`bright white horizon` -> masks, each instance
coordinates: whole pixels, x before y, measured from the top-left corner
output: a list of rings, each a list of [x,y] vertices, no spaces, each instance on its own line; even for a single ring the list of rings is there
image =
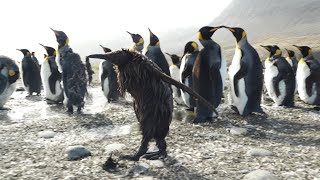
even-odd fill
[[[138,33],[145,37],[146,44],[150,41],[146,38],[148,34],[147,28],[150,27],[152,31],[158,35],[161,42],[161,35],[178,28],[199,27],[206,25],[222,12],[222,11],[232,0],[215,0],[193,1],[188,0],[182,1],[165,0],[159,1],[138,0],[132,1],[126,0],[108,1],[102,0],[80,1],[54,0],[56,1],[36,0],[31,0],[27,1],[19,0],[2,1],[0,14],[1,20],[0,45],[0,55],[8,56],[19,61],[22,59],[22,53],[16,50],[18,48],[25,48],[36,52],[37,59],[41,60],[45,51],[38,43],[42,43],[56,48],[57,44],[53,33],[49,27],[66,32],[70,40],[70,44],[72,48],[77,49],[77,45],[83,44],[86,42],[94,42],[104,44],[106,40],[112,47],[112,41],[116,39],[128,42],[128,47],[131,43],[131,37],[124,31],[129,31],[133,33]],[[88,52],[78,52],[83,57]]]

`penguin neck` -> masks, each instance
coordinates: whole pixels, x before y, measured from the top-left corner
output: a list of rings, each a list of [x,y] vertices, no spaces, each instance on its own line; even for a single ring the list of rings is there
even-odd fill
[[[200,42],[205,48],[214,47],[216,44],[217,46],[217,43],[211,39],[207,40],[200,40]]]
[[[314,59],[313,54],[311,54],[305,57],[302,58],[306,60],[310,60]]]
[[[61,47],[58,49],[60,56],[64,56],[66,54],[71,52],[72,53],[73,52],[69,45],[68,45]]]
[[[247,38],[248,37],[244,37],[238,42],[236,42],[236,48],[239,48],[243,46],[248,43]]]
[[[140,53],[144,47],[144,43],[143,42],[141,43],[136,43],[134,44],[135,50],[139,51]]]

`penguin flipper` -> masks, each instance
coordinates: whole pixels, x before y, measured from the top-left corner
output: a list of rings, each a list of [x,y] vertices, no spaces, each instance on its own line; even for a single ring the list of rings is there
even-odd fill
[[[222,78],[220,72],[220,70],[213,66],[210,70],[210,79],[214,84],[215,98],[213,99],[218,100],[214,102],[214,106],[217,107],[218,107],[221,101],[221,100],[223,93],[223,85]]]
[[[233,82],[235,94],[238,98],[239,97],[239,93],[238,84],[239,80],[244,77],[247,73],[247,69],[246,65],[242,60],[240,64],[240,68],[239,70],[234,76]]]
[[[282,74],[279,72],[277,76],[275,76],[272,80],[273,85],[276,96],[279,97],[280,95],[280,93],[279,84],[282,79]]]
[[[56,93],[56,89],[55,88],[57,80],[58,82],[59,77],[58,76],[57,78],[58,74],[54,73],[49,77],[49,86],[50,90],[54,95]]]
[[[104,91],[104,81],[107,77],[108,79],[108,74],[107,70],[104,70],[102,74],[101,75],[101,83],[102,91]]]
[[[305,81],[306,81],[306,88],[305,86],[306,90],[306,91],[309,97],[313,96],[312,95],[312,90],[314,81],[313,80],[312,76],[311,75],[307,77]]]

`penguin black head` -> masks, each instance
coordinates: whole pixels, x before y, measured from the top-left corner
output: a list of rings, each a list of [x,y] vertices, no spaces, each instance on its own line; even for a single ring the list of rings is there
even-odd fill
[[[295,52],[291,50],[289,50],[285,48],[286,51],[289,57],[291,58],[295,56]]]
[[[282,52],[278,46],[276,45],[272,45],[274,46],[269,45],[265,46],[261,45],[261,47],[263,47],[270,52],[269,58],[270,57],[277,56],[281,56]]]
[[[190,41],[185,45],[184,52],[183,56],[188,53],[192,53],[198,50],[198,44],[197,43],[193,41]]]
[[[141,44],[144,43],[144,40],[141,35],[137,34],[134,34],[127,31],[127,33],[129,33],[131,35],[133,42],[137,44]]]
[[[180,57],[174,54],[173,54],[165,53],[170,56],[172,60],[172,63],[176,65],[179,64],[180,60]]]
[[[160,46],[160,43],[158,37],[154,34],[152,32],[150,29],[151,28],[147,28],[149,29],[150,37],[150,44],[148,45],[153,46]]]
[[[293,46],[298,48],[301,53],[303,57],[304,58],[310,55],[312,55],[312,49],[310,47],[306,46],[301,46],[293,45]]]
[[[58,31],[51,28],[51,30],[55,33],[56,39],[59,45],[59,48],[63,47],[69,44],[69,39],[66,34],[62,31]]]
[[[39,43],[39,44],[45,48],[49,57],[51,56],[55,56],[56,54],[56,50],[54,48],[47,46],[45,46]]]
[[[17,49],[17,50],[22,52],[24,56],[31,56],[30,51],[26,49]]]
[[[237,41],[238,42],[244,38],[246,37],[246,33],[242,28],[238,27],[232,27],[222,26],[227,29],[231,32],[232,32]]]
[[[197,36],[200,41],[203,40],[210,40],[215,31],[221,28],[221,26],[215,27],[205,26],[201,28],[200,29],[197,34]]]
[[[103,50],[105,53],[111,52],[112,50],[108,48],[101,45],[100,46]]]
[[[125,49],[111,52],[104,54],[93,54],[86,57],[89,58],[93,58],[104,59],[111,62],[112,63],[118,66],[121,66],[127,64],[132,61],[134,60],[135,56],[136,55],[128,50],[123,50]]]

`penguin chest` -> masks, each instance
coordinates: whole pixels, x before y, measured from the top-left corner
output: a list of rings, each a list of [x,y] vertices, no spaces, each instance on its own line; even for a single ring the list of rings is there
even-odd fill
[[[293,67],[293,63],[291,59],[288,57],[286,59],[290,65],[292,67]]]
[[[179,80],[180,82],[188,87],[192,88],[192,84],[190,82],[192,79],[191,73],[190,76],[184,79],[183,79],[182,75],[184,71],[186,68],[188,61],[188,60],[191,55],[192,54],[186,54],[181,61],[181,63],[179,73]],[[189,107],[191,107],[191,97],[188,93],[183,91],[184,90],[180,90],[182,99],[185,104]]]
[[[277,106],[278,105],[282,104],[283,101],[286,95],[284,79],[279,82],[279,90],[280,94],[278,97],[276,94],[276,90],[273,83],[273,79],[279,74],[279,71],[277,67],[273,65],[273,63],[267,60],[265,64],[265,68],[264,79],[266,87],[269,97],[273,99]]]
[[[179,79],[179,68],[175,65],[171,65],[169,69],[170,71],[171,77],[177,81],[179,81],[180,77]],[[173,96],[176,97],[180,97],[180,93],[178,93],[178,89],[176,87],[172,85],[173,92]]]
[[[246,93],[246,86],[245,82],[244,77],[238,80],[237,83],[234,83],[235,79],[234,77],[241,67],[241,62],[242,54],[240,49],[236,49],[231,65],[229,67],[229,77],[231,88],[230,94],[231,100],[230,104],[234,106],[238,109],[240,115],[242,115],[244,111],[246,105],[248,101],[248,97]],[[236,95],[235,90],[235,86],[237,86],[238,90],[238,96]]]
[[[307,64],[304,62],[299,62],[298,65],[296,74],[296,78],[297,82],[298,92],[300,99],[304,101],[305,103],[312,104],[315,102],[317,95],[316,87],[316,83],[313,83],[311,87],[312,89],[311,88],[312,95],[310,96],[308,95],[307,90],[307,81],[306,83],[307,78],[311,75],[311,71]]]
[[[0,107],[4,107],[3,106],[9,99],[11,95],[12,95],[16,88],[16,83],[11,84],[7,83],[5,89],[1,95],[0,93]]]
[[[103,84],[103,93],[106,98],[108,98],[109,92],[110,92],[109,83],[109,79],[107,78],[106,77],[103,81],[102,86]]]

